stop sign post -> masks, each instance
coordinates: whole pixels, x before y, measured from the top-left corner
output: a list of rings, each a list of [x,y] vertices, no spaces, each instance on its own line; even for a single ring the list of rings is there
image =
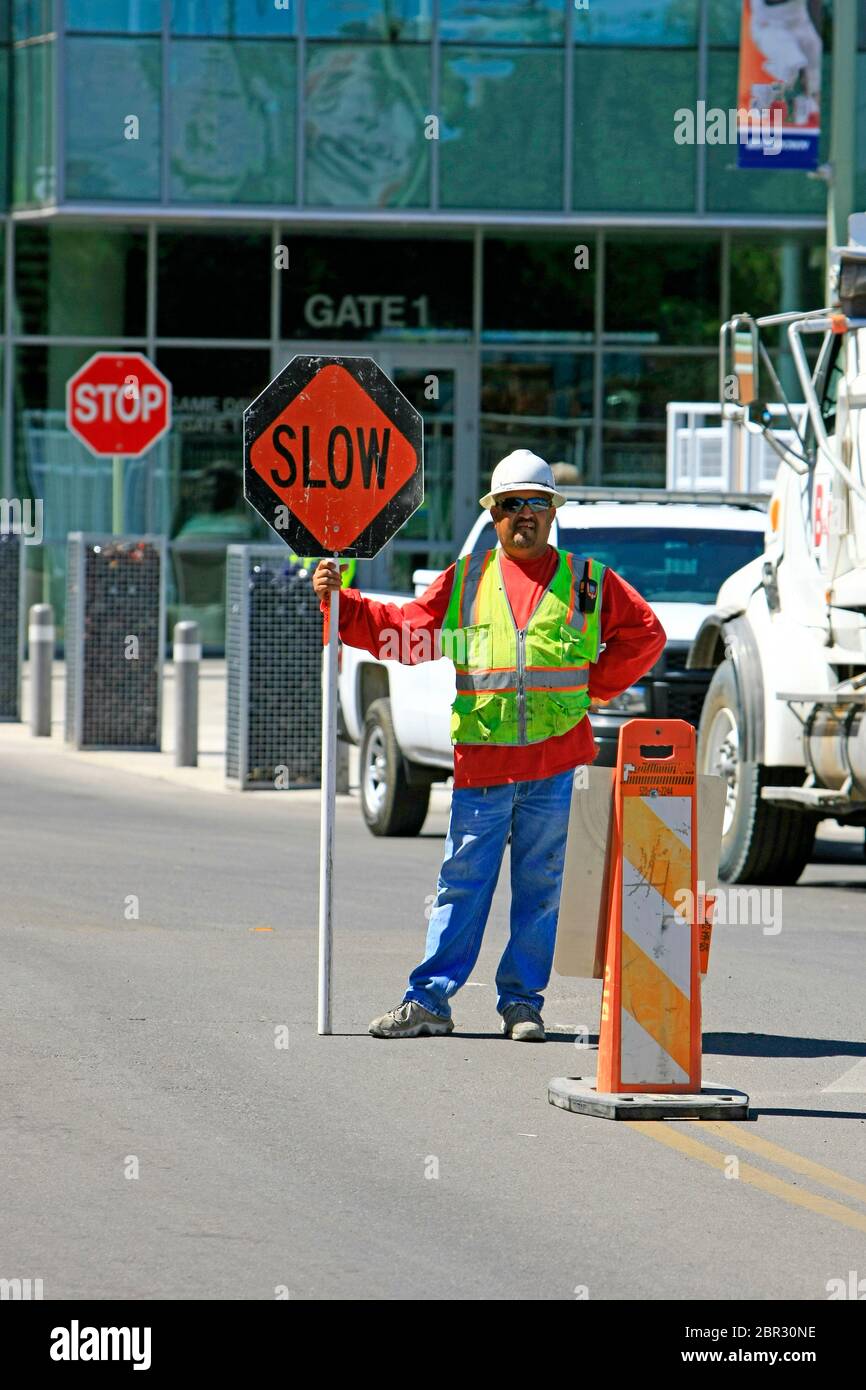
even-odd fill
[[[373,558],[419,507],[423,499],[423,418],[371,358],[298,355],[294,357],[244,413],[244,493],[247,500],[298,557]],[[318,1034],[331,1033],[332,878],[336,777],[337,667],[339,588],[330,594],[328,640],[323,653],[322,768],[319,892]]]
[[[115,535],[123,531],[123,459],[143,455],[171,426],[171,385],[161,372],[142,354],[135,352],[118,353],[100,352],[92,356],[66,383],[66,422],[68,428],[95,456],[113,458],[112,527]]]

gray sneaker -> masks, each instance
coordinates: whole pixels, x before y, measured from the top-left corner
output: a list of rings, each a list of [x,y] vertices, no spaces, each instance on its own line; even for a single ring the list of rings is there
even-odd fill
[[[415,1001],[405,1001],[399,1007],[372,1021],[369,1027],[369,1032],[373,1037],[390,1038],[409,1038],[453,1033],[453,1021],[434,1014]]]
[[[542,1017],[538,1011],[526,1004],[518,1003],[507,1006],[503,1014],[501,1029],[504,1034],[514,1040],[524,1041],[543,1042],[546,1038]]]

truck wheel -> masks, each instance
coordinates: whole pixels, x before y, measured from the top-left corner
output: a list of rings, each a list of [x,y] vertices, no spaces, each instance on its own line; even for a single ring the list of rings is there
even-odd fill
[[[430,786],[408,786],[403,757],[395,735],[389,698],[379,698],[371,703],[366,715],[360,750],[360,787],[362,812],[368,828],[375,836],[410,836],[419,834],[427,815],[430,793]]]
[[[761,800],[761,786],[802,783],[803,769],[766,768],[759,764],[743,760],[741,752],[745,745],[746,714],[742,707],[732,661],[727,659],[715,670],[702,707],[698,737],[698,771],[723,776],[727,786],[719,871],[722,881],[780,885],[795,883],[811,858],[817,823],[813,815],[788,810]]]

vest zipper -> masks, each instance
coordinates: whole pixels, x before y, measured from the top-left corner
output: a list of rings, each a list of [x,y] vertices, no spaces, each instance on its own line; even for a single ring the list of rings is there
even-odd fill
[[[526,706],[525,677],[525,653],[526,629],[516,629],[517,643],[517,702],[518,724],[518,742],[521,746],[527,743]]]

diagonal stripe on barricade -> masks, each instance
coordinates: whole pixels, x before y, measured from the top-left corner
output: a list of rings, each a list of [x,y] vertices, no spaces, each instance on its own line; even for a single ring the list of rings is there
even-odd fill
[[[623,804],[623,856],[643,879],[658,891],[672,907],[677,907],[676,896],[684,888],[690,890],[692,879],[691,848],[650,806],[644,797],[626,797]]]
[[[690,1000],[624,930],[622,938],[622,1006],[641,1026],[677,1063],[688,1076],[690,1051]]]

